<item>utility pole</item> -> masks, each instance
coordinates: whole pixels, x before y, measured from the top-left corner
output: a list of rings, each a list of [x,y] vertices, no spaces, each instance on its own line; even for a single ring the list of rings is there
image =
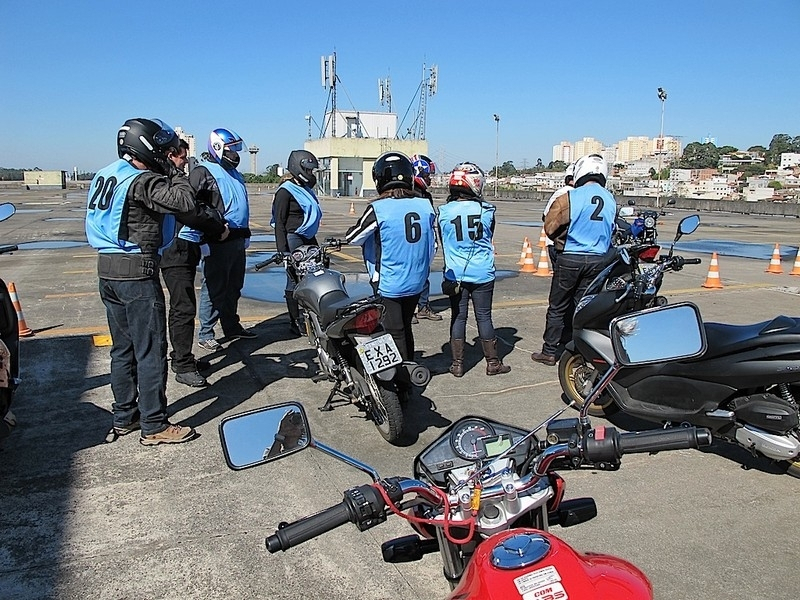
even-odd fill
[[[665,150],[664,145],[664,120],[665,102],[667,98],[667,93],[663,88],[659,87],[658,90],[658,97],[661,102],[661,122],[659,139],[656,145],[656,149],[658,152],[657,197],[656,198],[656,209],[659,209],[660,205],[661,185],[662,159]]]
[[[494,114],[493,117],[496,124],[496,153],[495,170],[495,174],[494,197],[496,198],[498,194],[499,165],[499,124],[500,118],[498,114]]]

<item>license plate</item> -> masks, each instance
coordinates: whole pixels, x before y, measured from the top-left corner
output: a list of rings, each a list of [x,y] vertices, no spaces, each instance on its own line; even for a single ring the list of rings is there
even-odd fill
[[[356,348],[366,370],[370,375],[389,368],[401,363],[402,358],[394,340],[390,334],[385,334],[376,338],[358,338]]]

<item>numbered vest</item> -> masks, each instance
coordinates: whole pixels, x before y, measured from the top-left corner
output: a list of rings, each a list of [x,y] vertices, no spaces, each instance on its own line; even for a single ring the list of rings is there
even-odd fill
[[[91,183],[88,195],[87,212],[85,224],[85,231],[89,244],[101,253],[142,253],[138,245],[126,239],[127,225],[123,220],[128,192],[134,180],[145,172],[137,169],[125,161],[120,159],[97,172]],[[163,215],[159,253],[171,243],[175,229],[175,220],[173,215]]]
[[[434,223],[435,215],[430,201],[425,198],[416,197],[403,199],[387,198],[377,200],[372,203],[378,225],[374,249],[375,257],[367,257],[365,245],[365,260],[368,265],[371,259],[375,267],[379,293],[385,297],[394,298],[412,296],[421,292],[427,279],[434,252]]]
[[[491,229],[496,209],[494,205],[476,200],[453,200],[439,208],[438,222],[441,233],[445,264],[444,277],[449,280],[473,283],[484,283],[494,280],[495,276],[494,254]]]
[[[564,251],[566,253],[603,254],[608,251],[611,243],[611,237],[616,215],[616,202],[614,196],[603,187],[596,183],[589,183],[569,191],[570,219]]]

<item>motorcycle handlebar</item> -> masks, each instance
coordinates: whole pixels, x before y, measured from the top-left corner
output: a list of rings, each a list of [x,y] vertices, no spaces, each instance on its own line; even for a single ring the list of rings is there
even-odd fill
[[[15,245],[8,245],[6,246],[0,246],[0,254],[2,254],[17,251],[19,246]]]
[[[684,264],[701,264],[701,262],[702,262],[700,258],[687,258],[689,259],[684,259]]]
[[[254,265],[254,270],[258,271],[262,269],[271,264],[275,264],[279,262],[283,259],[283,253],[277,252],[271,257]]]
[[[582,454],[585,459],[591,462],[609,462],[618,461],[624,454],[653,452],[684,449],[693,449],[710,445],[712,441],[711,431],[705,428],[699,429],[695,427],[625,433],[619,434],[615,428],[599,427],[588,432],[583,441]]]
[[[274,553],[280,550],[285,551],[292,547],[321,535],[351,521],[351,511],[347,499],[320,512],[303,518],[291,524],[283,524],[273,535],[266,537],[266,547],[269,553]]]

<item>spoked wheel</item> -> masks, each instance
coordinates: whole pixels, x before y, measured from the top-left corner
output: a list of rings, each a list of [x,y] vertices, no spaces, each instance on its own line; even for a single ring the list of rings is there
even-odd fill
[[[369,374],[358,372],[357,376],[364,381],[369,392],[366,399],[368,404],[367,409],[369,416],[384,439],[393,444],[399,441],[403,431],[404,417],[398,393],[393,382],[386,382],[375,378]]]
[[[568,402],[575,402],[578,409],[582,408],[586,398],[601,374],[592,364],[587,362],[580,354],[565,350],[559,360],[558,369],[559,382],[564,392]],[[618,412],[619,408],[608,394],[604,393],[597,402],[593,403],[588,412],[591,416],[600,417],[606,417]]]

